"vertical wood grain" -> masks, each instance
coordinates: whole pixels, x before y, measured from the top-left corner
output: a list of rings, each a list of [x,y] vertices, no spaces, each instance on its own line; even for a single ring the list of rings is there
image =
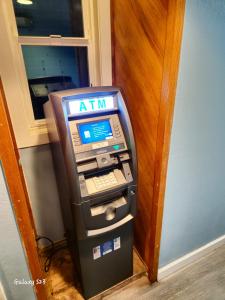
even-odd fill
[[[165,187],[166,189],[166,183],[167,167],[169,155],[170,141],[176,92],[176,87],[178,76],[180,54],[182,37],[185,6],[185,0],[170,0],[168,5],[167,24],[166,39],[163,70],[163,76],[161,90],[160,112],[158,122],[158,131],[156,151],[155,170],[154,195],[153,196],[153,209],[151,230],[149,232],[149,239],[150,243],[148,252],[149,254],[148,260],[149,264],[149,277],[152,282],[157,281],[161,235],[163,214]]]
[[[22,242],[28,263],[28,266],[31,272],[32,280],[40,279],[44,278],[41,269],[35,240],[36,236],[33,219],[30,206],[23,173],[19,161],[19,156],[12,127],[4,94],[1,79],[0,82],[0,137],[1,135],[0,144],[0,157],[6,178],[6,180],[16,220],[20,233]],[[36,285],[35,287],[37,298],[41,300],[47,299],[46,298],[44,285]]]
[[[122,87],[134,130],[137,145],[138,163],[138,209],[135,227],[135,240],[136,246],[148,267],[150,280],[155,281],[157,277],[158,262],[162,220],[164,194],[171,124],[177,77],[184,7],[185,0],[111,0],[113,71],[113,84]]]

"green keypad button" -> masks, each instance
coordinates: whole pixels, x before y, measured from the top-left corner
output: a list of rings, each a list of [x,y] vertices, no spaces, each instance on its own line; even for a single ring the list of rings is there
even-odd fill
[[[120,149],[120,145],[115,145],[112,147],[116,150],[119,150]]]

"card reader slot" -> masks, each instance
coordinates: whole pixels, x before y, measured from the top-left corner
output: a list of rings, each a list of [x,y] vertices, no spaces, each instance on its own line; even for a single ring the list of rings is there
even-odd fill
[[[96,160],[93,160],[91,161],[79,164],[77,167],[77,169],[78,173],[82,173],[97,169],[98,169],[98,165]]]
[[[86,160],[88,161],[82,162],[77,164],[77,169],[78,173],[85,173],[92,172],[98,170],[106,169],[112,167],[116,167],[114,166],[118,165],[118,158],[114,156],[110,156],[109,154],[103,154],[105,155],[100,155],[95,158],[91,160]]]
[[[85,221],[86,227],[88,230],[101,228],[105,226],[108,226],[112,224],[117,222],[122,219],[130,213],[131,213],[131,203],[129,199],[127,197],[127,193],[123,193],[114,198],[108,199],[106,201],[99,203],[96,205],[88,205],[88,203],[86,203],[86,210],[84,210]]]
[[[109,166],[111,167],[107,167],[104,169],[99,170],[98,168],[96,169],[91,170],[88,172],[83,172],[83,173],[85,177],[85,179],[91,178],[95,176],[99,176],[107,174],[111,171],[113,171],[115,168],[115,166]]]
[[[124,152],[124,153],[112,155],[106,154],[96,156],[96,158],[87,160],[88,161],[78,163],[77,166],[77,170],[79,174],[82,173],[86,173],[87,175],[97,171],[107,170],[108,169],[117,167],[122,168],[122,164],[127,161],[130,160],[130,156],[128,152]]]

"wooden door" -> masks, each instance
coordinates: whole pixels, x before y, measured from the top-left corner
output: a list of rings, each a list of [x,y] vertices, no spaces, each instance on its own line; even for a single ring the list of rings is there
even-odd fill
[[[17,148],[7,107],[2,84],[0,79],[0,152],[0,158],[6,179],[7,185],[9,192],[16,221],[19,229],[22,242],[27,259],[32,278],[36,283],[38,279],[43,279],[44,277],[42,273],[37,250],[36,241],[36,234],[29,201],[22,170],[19,161],[19,154]],[[37,284],[35,287],[36,294],[38,299],[42,300],[46,299],[45,289],[43,285]]]
[[[157,277],[161,232],[164,194],[170,135],[179,60],[185,2],[184,0],[111,0],[112,45],[113,61],[113,84],[122,88],[127,104],[134,130],[137,145],[138,163],[138,209],[135,227],[135,242],[138,250],[148,267],[150,280],[155,281]]]

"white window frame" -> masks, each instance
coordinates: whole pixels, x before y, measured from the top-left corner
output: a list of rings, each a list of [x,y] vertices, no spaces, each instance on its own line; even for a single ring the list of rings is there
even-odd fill
[[[38,37],[18,36],[17,28],[13,8],[12,0],[5,0],[0,2],[0,73],[13,126],[18,147],[22,148],[44,144],[49,142],[45,120],[35,120],[34,117],[23,57],[21,45],[66,46],[86,46],[88,49],[88,60],[90,84],[93,86],[106,85],[112,85],[111,46],[110,0],[82,0],[84,32],[84,38]]]

